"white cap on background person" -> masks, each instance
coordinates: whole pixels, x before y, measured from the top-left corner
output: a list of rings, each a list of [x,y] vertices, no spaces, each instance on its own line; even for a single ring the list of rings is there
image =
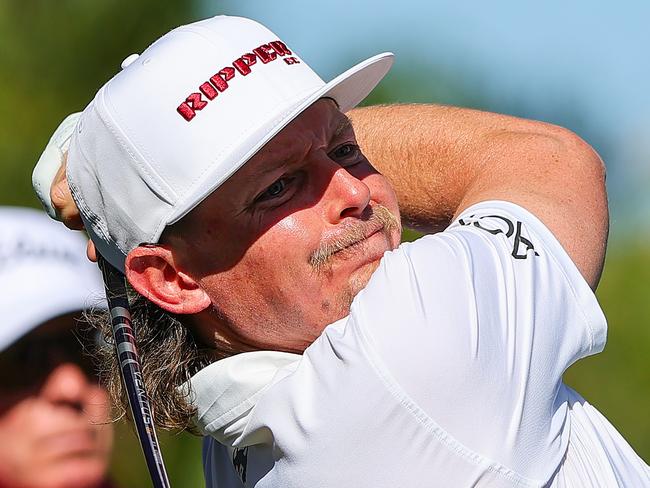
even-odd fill
[[[45,213],[33,209],[14,207],[0,207],[0,305],[3,317],[0,329],[0,352],[6,349],[13,343],[43,323],[62,315],[79,311],[95,306],[105,307],[102,299],[104,295],[101,275],[97,267],[85,257],[86,241],[80,233],[71,232],[60,223],[52,221]]]
[[[257,22],[239,17],[218,16],[175,29],[156,41],[140,55],[130,55],[122,64],[123,70],[106,83],[78,119],[70,136],[70,126],[50,141],[57,156],[69,145],[66,177],[85,226],[100,254],[122,271],[126,254],[141,243],[157,243],[165,227],[181,219],[234,173],[284,127],[319,98],[332,98],[344,113],[365,98],[392,66],[392,54],[384,53],[365,60],[326,84],[305,62],[272,32]],[[41,199],[48,202],[47,183],[41,185]],[[36,167],[34,177],[36,189],[43,168]],[[70,125],[78,118],[74,117],[63,123]]]

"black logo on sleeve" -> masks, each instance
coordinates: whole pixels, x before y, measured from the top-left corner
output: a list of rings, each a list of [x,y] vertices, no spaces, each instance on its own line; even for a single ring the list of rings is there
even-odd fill
[[[245,486],[246,481],[247,467],[247,461],[248,447],[243,448],[235,448],[232,455],[232,460],[234,468],[242,482]]]
[[[504,234],[512,242],[513,246],[511,254],[515,259],[526,259],[530,250],[536,256],[540,255],[535,251],[533,243],[526,237],[522,233],[522,222],[518,221],[513,221],[505,217],[498,215],[486,215],[478,217],[472,215],[464,219],[462,218],[458,221],[460,225],[465,226],[472,225],[493,235]],[[499,222],[489,221],[485,222],[485,219],[497,219]]]

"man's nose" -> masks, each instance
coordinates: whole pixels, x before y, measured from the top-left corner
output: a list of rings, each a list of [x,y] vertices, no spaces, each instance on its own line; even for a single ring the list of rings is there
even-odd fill
[[[328,188],[326,197],[329,201],[327,218],[330,222],[335,224],[347,217],[355,217],[359,218],[370,203],[371,195],[369,187],[361,180],[352,175],[344,168],[339,167],[333,174]]]
[[[48,399],[51,403],[66,404],[78,409],[82,408],[88,389],[89,383],[87,378],[83,371],[75,363],[61,363],[53,368],[47,377],[41,391],[41,395]]]

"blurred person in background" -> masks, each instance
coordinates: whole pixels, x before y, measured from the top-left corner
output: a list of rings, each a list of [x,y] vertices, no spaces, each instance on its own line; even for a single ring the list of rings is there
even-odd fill
[[[80,336],[89,332],[81,330],[79,322],[91,299],[102,296],[102,284],[99,270],[84,258],[85,240],[78,235],[72,234],[40,212],[26,208],[0,207],[0,304],[3,314],[0,330],[0,488],[109,488],[107,472],[113,440],[113,428],[109,421],[108,393],[98,385],[94,370],[80,343]]]

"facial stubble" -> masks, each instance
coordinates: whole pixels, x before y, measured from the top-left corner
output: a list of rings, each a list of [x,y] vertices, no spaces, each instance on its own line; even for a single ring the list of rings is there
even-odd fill
[[[315,251],[310,254],[309,263],[316,274],[324,276],[332,275],[332,262],[337,258],[364,252],[363,244],[372,232],[381,232],[391,248],[394,232],[401,232],[401,225],[398,219],[385,207],[377,204],[370,207],[370,214],[363,220],[348,225],[343,233],[331,239],[324,240]],[[363,266],[351,275],[347,286],[337,296],[334,303],[327,299],[322,302],[321,306],[323,310],[327,310],[339,317],[343,317],[349,313],[350,307],[355,297],[367,284],[372,274],[379,265],[379,259]]]

